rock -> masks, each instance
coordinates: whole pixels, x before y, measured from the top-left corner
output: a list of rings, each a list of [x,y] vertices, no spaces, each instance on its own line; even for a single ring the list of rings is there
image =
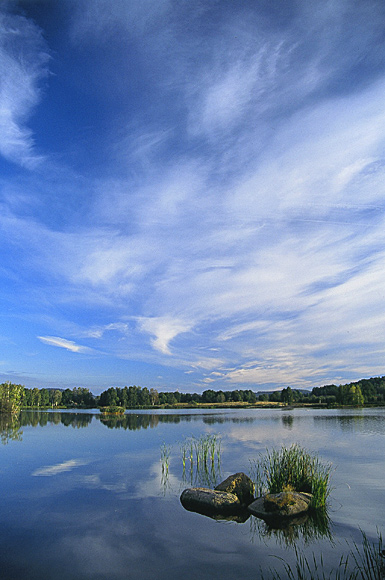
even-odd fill
[[[222,491],[230,493],[235,494],[243,505],[249,505],[254,499],[254,484],[250,478],[242,472],[240,472],[233,475],[231,475],[227,478],[221,483],[215,487],[215,490]]]
[[[180,501],[185,509],[207,515],[211,515],[215,514],[220,515],[229,515],[238,513],[241,508],[241,502],[235,494],[204,488],[190,488],[184,490],[180,497]]]
[[[248,506],[248,510],[254,515],[263,519],[275,519],[285,517],[291,517],[307,512],[311,502],[312,494],[301,492],[289,491],[276,494],[271,494],[258,498]]]

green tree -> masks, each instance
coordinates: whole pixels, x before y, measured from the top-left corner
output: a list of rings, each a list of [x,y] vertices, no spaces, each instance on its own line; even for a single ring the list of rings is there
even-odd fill
[[[150,388],[150,397],[151,405],[158,405],[159,403],[159,394],[157,390],[153,388]]]
[[[202,393],[202,402],[205,403],[212,403],[216,401],[216,393],[214,390],[210,389],[206,390]]]
[[[40,405],[40,392],[38,388],[36,387],[32,389],[32,406],[37,407]]]
[[[243,400],[249,403],[249,404],[253,404],[256,402],[257,398],[255,393],[251,390],[245,390],[244,393]]]
[[[150,406],[151,403],[150,398],[150,392],[147,387],[142,388],[144,389],[140,389],[139,394],[139,404],[142,406]]]
[[[337,400],[339,404],[344,405],[362,406],[364,403],[364,398],[362,394],[360,386],[357,383],[355,384],[340,385],[338,389]]]
[[[101,393],[99,402],[99,406],[103,407],[114,406],[118,405],[118,401],[117,392],[115,388],[111,387],[105,391]]]
[[[56,389],[52,389],[49,394],[49,403],[50,403],[52,407],[56,407],[61,403],[62,399],[62,393],[60,390]]]
[[[226,399],[225,395],[223,391],[219,391],[217,392],[216,401],[218,403],[223,403],[227,400]]]
[[[359,385],[352,385],[349,390],[349,404],[356,406],[362,406],[364,403],[364,399]]]
[[[22,400],[22,406],[28,407],[32,406],[32,394],[31,389],[25,388],[24,389]]]
[[[67,388],[62,393],[62,404],[67,407],[73,406],[73,395],[71,389]]]
[[[233,390],[235,391],[231,391],[231,398],[233,402],[239,402],[243,400],[243,397],[241,391],[237,390]]]
[[[48,406],[49,404],[49,400],[50,392],[46,389],[44,388],[40,390],[40,402],[41,406]]]
[[[24,391],[24,386],[20,385],[12,384],[9,381],[0,385],[0,412],[12,414],[20,412]]]
[[[287,388],[282,389],[281,394],[281,401],[287,403],[287,404],[291,404],[292,403],[294,399],[294,395],[292,390],[291,387],[287,387]]]
[[[138,394],[139,388],[134,385],[135,386],[130,386],[128,389],[128,406],[131,407],[137,407],[139,404]]]

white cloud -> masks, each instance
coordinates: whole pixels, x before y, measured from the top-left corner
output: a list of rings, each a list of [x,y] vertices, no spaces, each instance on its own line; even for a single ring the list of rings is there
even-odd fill
[[[36,153],[32,133],[25,125],[25,121],[39,101],[40,92],[39,83],[47,73],[48,54],[42,34],[38,27],[32,22],[23,17],[11,14],[1,9],[0,18],[0,75],[1,79],[0,90],[0,153],[7,159],[28,167],[34,167],[42,160],[42,156]]]
[[[115,323],[111,323],[101,327],[94,327],[85,331],[84,332],[84,336],[92,338],[102,338],[106,332],[112,331],[116,331],[126,336],[129,332],[129,324],[121,322],[117,322]]]
[[[92,349],[84,346],[78,345],[74,342],[63,338],[58,337],[46,336],[38,336],[37,338],[44,343],[49,345],[58,347],[63,348],[75,353],[87,353],[92,352]]]
[[[193,324],[187,322],[169,317],[155,317],[153,318],[138,318],[137,320],[141,330],[151,335],[156,336],[151,341],[153,347],[162,353],[168,355],[172,355],[169,346],[170,342],[177,336],[190,330]]]

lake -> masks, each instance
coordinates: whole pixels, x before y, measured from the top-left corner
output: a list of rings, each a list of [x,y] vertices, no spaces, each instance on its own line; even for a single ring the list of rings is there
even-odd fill
[[[361,543],[363,530],[373,541],[384,525],[385,451],[385,409],[335,410],[297,409],[291,410],[259,409],[245,410],[129,411],[120,419],[105,419],[97,412],[22,412],[19,424],[9,425],[2,420],[2,443],[0,450],[0,578],[6,580],[104,580],[151,579],[156,580],[257,579],[271,567],[281,569],[280,558],[293,563],[295,546],[308,555],[322,553],[328,569],[336,565],[347,550],[347,541]],[[243,522],[219,521],[185,510],[178,500],[183,489],[208,478],[218,482],[240,470],[250,474],[251,462],[267,449],[297,443],[333,465],[328,513],[329,520],[318,525],[306,523],[275,531],[253,516]],[[208,474],[183,467],[181,447],[192,439],[211,434],[220,438],[220,460]],[[164,459],[164,452],[167,456],[168,471]]]

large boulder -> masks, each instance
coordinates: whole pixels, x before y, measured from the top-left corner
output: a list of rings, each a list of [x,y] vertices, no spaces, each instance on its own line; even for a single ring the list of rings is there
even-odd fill
[[[266,520],[273,519],[291,517],[307,512],[311,503],[312,495],[308,493],[291,491],[274,494],[268,494],[257,499],[248,506],[248,510],[254,515]]]
[[[234,494],[206,488],[188,488],[183,491],[180,497],[180,501],[185,509],[207,515],[211,515],[215,514],[222,515],[229,515],[238,513],[241,508],[241,503],[238,497]]]
[[[228,476],[225,480],[215,487],[215,490],[230,493],[236,495],[240,501],[244,505],[249,505],[254,499],[254,484],[252,480],[245,474],[242,472],[241,472]]]

